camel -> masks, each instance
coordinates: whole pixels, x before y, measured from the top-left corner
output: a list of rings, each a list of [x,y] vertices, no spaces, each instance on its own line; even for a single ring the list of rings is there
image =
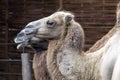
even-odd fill
[[[33,65],[34,74],[35,76],[35,80],[51,80],[49,76],[49,74],[47,70],[46,61],[45,63],[46,59],[47,52],[43,53],[45,52],[40,52],[39,54],[39,52],[36,54],[34,54]],[[97,50],[103,46],[104,46],[104,44],[113,34],[116,28],[115,26],[114,28],[110,30],[108,34],[106,34],[103,38],[96,42],[96,44],[91,47],[87,52],[92,52]],[[116,80],[115,78],[114,80]]]
[[[110,52],[111,47],[113,51],[114,50],[118,50],[119,52],[119,47],[112,48],[112,46],[116,45],[117,46],[116,40],[119,40],[120,31],[118,25],[113,28],[110,32],[94,45],[90,50],[86,52],[82,51],[84,46],[84,33],[81,26],[74,20],[74,15],[68,12],[61,11],[55,13],[50,16],[40,19],[40,21],[42,25],[39,25],[34,36],[40,38],[47,39],[49,40],[49,44],[48,48],[47,53],[43,53],[46,54],[46,62],[48,71],[50,76],[52,80],[70,80],[68,79],[75,80],[110,80],[111,78],[115,78],[117,77],[112,77],[112,73],[107,76],[110,78],[105,79],[106,76],[103,75],[103,73],[104,75],[106,70],[102,67],[105,67],[105,63],[104,62],[106,58],[105,57],[108,53],[112,54],[111,50]],[[117,62],[114,62],[111,68],[110,66],[109,72],[113,72],[114,74],[113,70],[116,70],[117,65],[116,67],[117,63],[119,63],[119,59],[117,59]],[[119,19],[117,19],[118,21],[116,22],[119,22]],[[99,44],[102,42],[103,42],[101,45]],[[96,50],[94,49],[95,47],[96,49]],[[104,72],[102,71],[105,70]],[[111,57],[110,55],[109,57]],[[107,61],[106,63],[108,63]],[[98,45],[100,46],[97,46]],[[116,53],[117,55],[117,52]],[[102,65],[104,66],[101,66]]]
[[[79,71],[80,68],[77,69],[74,65],[77,64],[75,65],[81,66],[81,62],[80,64],[74,63],[78,61],[77,60],[75,60],[77,57],[77,56],[81,57],[80,56],[79,54],[75,55],[77,54],[72,54],[75,48],[75,52],[77,51],[76,47],[77,46],[77,47],[79,46],[78,51],[78,53],[82,53],[80,49],[82,45],[81,44],[81,42],[80,43],[76,43],[72,44],[72,42],[67,43],[69,40],[70,39],[65,39],[70,37],[69,36],[71,35],[68,35],[66,38],[62,40],[60,39],[59,41],[55,40],[57,39],[53,40],[54,39],[50,40],[50,41],[48,49],[48,53],[46,54],[48,54],[47,58],[48,60],[46,61],[50,64],[47,64],[49,72],[53,77],[52,79],[54,80],[59,79],[57,80],[66,79],[67,76],[67,79],[77,80],[81,79],[86,80],[92,79],[96,80],[100,80],[100,74],[98,77],[97,75],[92,77],[90,75],[89,79],[87,76],[87,78],[82,75],[80,76],[78,75],[83,73],[79,73],[83,71],[80,70]],[[110,51],[107,51],[111,45],[114,41],[115,36],[117,35],[117,37],[118,39],[119,29],[120,28],[116,27],[115,31],[113,27],[114,34],[115,33],[117,34],[115,35],[116,34],[109,35],[111,36],[111,37],[106,44],[107,45],[103,45],[106,47],[104,47],[99,50],[95,52],[92,52],[92,54],[88,53],[90,54],[84,54],[80,55],[83,57],[86,56],[85,60],[83,59],[85,61],[87,61],[87,58],[89,62],[90,61],[90,62],[91,63],[87,62],[87,65],[83,63],[82,66],[85,65],[84,67],[85,67],[89,64],[89,68],[93,69],[95,67],[101,66],[100,65],[103,59],[101,58],[103,58],[103,54],[108,52]],[[43,31],[39,31],[40,33],[38,36],[38,37],[43,38],[53,38],[53,35],[52,37],[44,35],[40,35],[41,33]],[[96,75],[94,74],[100,71],[99,67],[98,69],[91,70],[94,72],[89,73],[89,70],[87,74],[85,75],[90,74]],[[61,74],[65,76],[61,78],[56,78],[54,77],[59,75],[55,73],[63,73]],[[67,49],[70,47],[68,46],[73,45],[69,48],[72,49],[71,51],[69,50],[65,50],[65,52],[61,50],[64,50],[64,47],[68,47]],[[57,69],[61,71],[55,72],[53,74],[54,69],[56,70],[54,71],[58,71],[55,69],[59,64],[59,69]],[[58,46],[57,48],[60,48],[60,52],[55,51],[53,51],[58,49],[55,48],[54,50],[54,46],[55,47]],[[54,60],[57,58],[52,59],[51,57],[50,59],[50,56],[54,57],[55,55],[58,59],[59,60]],[[75,39],[80,42],[82,38],[83,39],[83,37],[81,38],[79,36],[79,40]],[[90,65],[91,64],[94,63],[93,65],[97,64],[95,65],[97,66],[90,66]],[[67,33],[63,31],[63,33],[61,32],[62,35]],[[111,74],[107,76],[111,77],[113,75]],[[70,59],[66,60],[67,57],[69,58],[70,56]],[[69,62],[71,58],[73,59],[71,60],[73,61]],[[81,59],[77,58],[79,62]],[[63,63],[61,59],[61,57],[63,59]],[[52,64],[51,66],[52,62],[54,62],[53,66]],[[86,71],[85,69],[85,71],[83,70],[84,74]],[[64,45],[63,47],[62,43],[64,43]],[[68,68],[68,71],[68,72],[64,70],[67,70]],[[77,30],[81,31],[80,29]],[[76,37],[78,36],[73,35]],[[73,67],[74,67],[76,68],[73,69]],[[81,33],[82,35],[84,34],[82,33]],[[65,45],[66,42],[67,45]],[[64,55],[61,54],[65,53],[64,54]],[[69,71],[70,69],[72,70],[70,71]],[[74,41],[74,38],[72,38],[73,39]],[[83,41],[85,40],[82,40],[82,42]],[[79,45],[77,44],[80,44],[81,45]],[[58,52],[56,53],[53,52]],[[54,64],[57,63],[56,65]],[[69,33],[69,31],[67,32]],[[78,34],[80,34],[79,32]],[[63,35],[62,37],[64,37]],[[74,46],[75,44],[76,46]],[[68,54],[66,53],[70,53]],[[67,56],[65,56],[66,54]],[[72,69],[70,68],[72,67]],[[68,41],[65,41],[66,40]],[[53,44],[54,43],[56,44]],[[70,54],[71,53],[71,56]],[[56,55],[57,54],[59,55]],[[92,59],[94,60],[91,60]],[[67,66],[68,65],[70,66]],[[82,68],[83,69],[83,66]]]
[[[44,27],[39,28],[37,33],[36,36],[37,37],[42,38],[46,38],[50,40],[47,52],[47,67],[50,75],[52,79],[53,80],[63,80],[61,79],[70,80],[68,79],[75,80],[81,80],[79,79],[86,80],[101,80],[100,71],[100,66],[102,59],[101,59],[103,54],[106,52],[110,45],[109,41],[106,46],[95,52],[87,54],[82,51],[82,50],[84,43],[84,33],[80,25],[75,21],[74,20],[74,15],[73,15],[69,13],[63,12],[57,12],[52,15],[48,17],[44,18],[43,17],[43,21],[49,21],[43,23],[48,23],[44,25]],[[61,22],[56,22],[54,24],[54,21],[57,21],[58,17],[60,20],[61,16],[64,21],[65,19],[64,23],[61,19]],[[58,25],[57,27],[53,25]],[[57,19],[56,20],[51,20],[53,19]],[[52,30],[54,31],[52,34]],[[52,35],[53,33],[55,35]],[[59,29],[59,33],[58,31]],[[56,18],[53,18],[54,17]],[[64,24],[61,24],[62,23]],[[48,26],[50,27],[47,27]],[[51,28],[52,27],[54,28]],[[80,63],[77,63],[78,62]],[[97,74],[98,73],[100,74]]]

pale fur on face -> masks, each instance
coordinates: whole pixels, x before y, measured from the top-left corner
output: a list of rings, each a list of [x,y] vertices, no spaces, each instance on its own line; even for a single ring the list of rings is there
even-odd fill
[[[49,38],[55,38],[61,35],[62,30],[64,29],[66,24],[69,22],[69,23],[72,22],[72,21],[74,17],[75,16],[71,13],[69,12],[59,11],[61,12],[56,12],[53,14],[49,16],[42,19],[41,20],[42,22],[40,28],[38,30],[36,37]],[[71,17],[71,20],[70,21],[66,19],[68,16],[69,20]]]

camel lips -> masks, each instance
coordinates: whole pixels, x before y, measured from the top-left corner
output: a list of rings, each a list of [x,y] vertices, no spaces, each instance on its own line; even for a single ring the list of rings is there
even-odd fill
[[[28,45],[28,40],[27,42],[23,42],[17,45],[17,49],[23,48]]]
[[[16,38],[14,40],[14,42],[18,44],[17,49],[19,49],[28,46],[29,42],[33,38],[35,34],[34,34],[34,30],[31,31],[29,30],[28,32],[28,29],[25,28],[25,29],[22,30],[20,33],[17,34]],[[30,33],[28,34],[28,33]],[[29,31],[30,31],[30,32]]]
[[[19,33],[15,39],[15,41],[14,39],[15,43],[18,43],[17,48],[18,49],[23,48],[28,45],[28,43],[30,39],[32,36],[33,35],[27,35],[24,33]]]
[[[28,36],[25,41],[18,43],[17,48],[18,49],[23,48],[27,46],[30,46],[37,43],[41,42],[44,43],[41,41],[43,40],[35,37],[28,38]],[[45,40],[44,39],[44,41],[45,41]]]

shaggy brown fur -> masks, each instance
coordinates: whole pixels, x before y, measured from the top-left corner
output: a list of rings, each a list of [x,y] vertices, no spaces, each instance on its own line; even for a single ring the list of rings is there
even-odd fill
[[[88,56],[87,54],[87,56],[80,51],[82,51],[82,47],[81,43],[84,43],[83,36],[84,38],[83,32],[81,30],[80,26],[77,27],[76,25],[72,25],[71,26],[70,25],[67,33],[64,39],[56,40],[54,40],[50,41],[48,49],[47,58],[47,64],[48,70],[52,78],[52,80],[63,80],[61,79],[69,80],[68,77],[70,76],[70,79],[72,75],[73,77],[74,78],[70,80],[101,80],[100,77],[100,73],[99,75],[95,75],[99,72],[99,68],[98,67],[101,60],[101,58],[100,60],[102,54],[100,55],[95,55],[93,54]],[[75,60],[78,58],[76,57],[81,57],[81,58],[77,60],[80,64],[76,64],[76,68],[71,72],[70,71],[70,75],[67,76],[67,75],[61,75],[60,68],[59,66],[58,68],[58,64],[61,63],[62,57],[62,56],[60,57],[59,55],[60,58],[59,63],[55,61],[57,61],[57,55],[58,57],[59,53],[62,53],[64,57],[65,56],[69,54],[64,53],[64,50],[69,49],[69,48],[73,50],[71,51],[75,51],[74,56],[77,56],[71,60],[73,60],[77,61]],[[79,60],[82,61],[80,60],[86,61],[87,64],[86,64],[83,62],[84,63],[80,63]],[[83,68],[83,72],[80,71],[82,71],[81,67]],[[80,53],[81,54],[77,54],[76,52]],[[69,69],[68,67],[68,71],[69,73]],[[72,67],[71,64],[70,66]],[[71,27],[73,26],[73,28]],[[88,68],[89,66],[89,70]],[[95,68],[96,66],[96,70]],[[64,74],[64,70],[63,73]]]
[[[33,63],[33,67],[35,78],[35,80],[50,80],[50,78],[46,65],[46,58],[47,52],[43,51],[44,52],[41,52],[34,54]]]
[[[67,25],[68,29],[68,32],[65,32],[62,34],[67,33],[64,38],[60,40],[56,40],[50,41],[47,57],[47,67],[52,78],[52,80],[67,80],[67,78],[61,74],[61,73],[58,68],[58,64],[57,66],[56,62],[57,64],[56,60],[57,62],[56,58],[59,50],[63,51],[62,50],[62,48],[65,47],[71,47],[72,49],[72,46],[75,50],[79,50],[81,52],[83,47],[84,39],[84,34],[82,28],[76,25],[74,27],[76,26],[76,28],[72,29],[68,28],[71,26],[68,27]],[[75,42],[76,43],[73,42],[75,39],[79,41],[77,43]],[[67,45],[65,46],[62,44],[66,44],[67,42]],[[77,31],[78,29],[79,31],[80,32]]]

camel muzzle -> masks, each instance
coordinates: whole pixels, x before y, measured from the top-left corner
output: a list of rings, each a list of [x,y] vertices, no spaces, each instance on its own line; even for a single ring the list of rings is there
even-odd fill
[[[16,36],[14,41],[16,42],[14,43],[20,43],[24,42],[28,40],[36,34],[37,30],[34,30],[30,28],[28,28],[30,29],[27,28],[23,29],[20,33],[16,34],[18,35]]]
[[[46,42],[45,45],[47,44],[48,46],[48,41],[46,41],[42,39],[36,37],[36,33],[37,35],[38,33],[39,28],[46,26],[44,24],[45,20],[44,19],[40,19],[35,21],[34,21],[27,24],[24,29],[21,30],[17,35],[14,40],[14,42],[18,44],[17,47],[17,49],[25,47],[29,47],[27,46],[30,45],[33,47],[35,46],[36,48],[36,43],[37,45],[39,41],[39,46],[43,47],[41,45],[43,44],[40,44],[44,42],[42,41]],[[48,47],[45,47],[45,51],[46,49]]]
[[[14,42],[18,44],[17,48],[19,49],[20,47],[24,47],[28,45],[29,43],[29,39],[30,41],[33,36],[34,38],[34,36],[37,32],[38,28],[40,27],[40,23],[42,22],[39,21],[35,21],[30,23],[28,25],[18,33],[14,40]]]

